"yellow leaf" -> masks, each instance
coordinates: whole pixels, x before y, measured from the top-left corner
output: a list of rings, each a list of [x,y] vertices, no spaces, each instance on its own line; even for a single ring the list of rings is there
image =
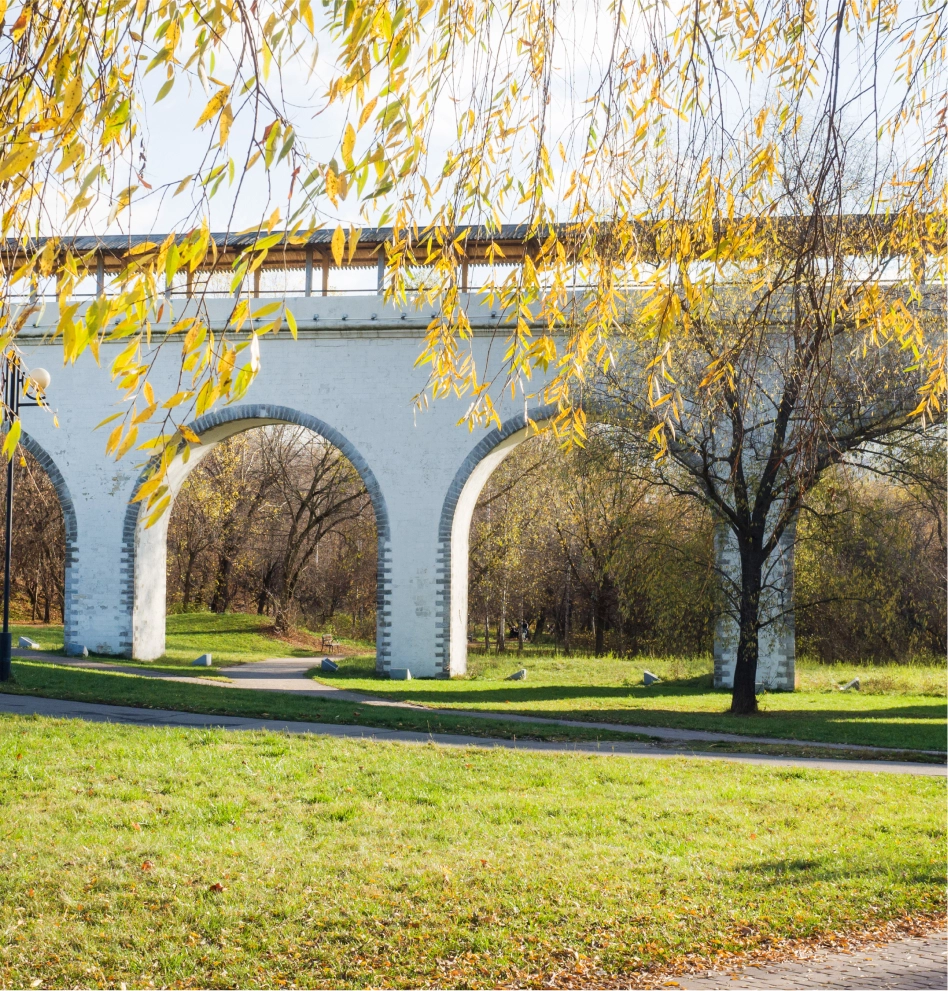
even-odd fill
[[[351,123],[347,123],[344,130],[342,142],[342,156],[347,167],[351,168],[353,163],[353,155],[356,139],[356,133]]]
[[[116,460],[120,459],[134,444],[137,438],[138,430],[137,426],[132,426],[128,433],[116,452]]]
[[[11,460],[21,434],[22,428],[21,420],[17,419],[13,424],[8,431],[4,440],[2,450],[7,459]]]
[[[330,166],[326,172],[325,182],[327,195],[334,204],[337,202],[340,190],[340,185],[338,177]]]
[[[199,391],[196,403],[196,412],[200,416],[210,408],[216,400],[218,395],[218,387],[209,379]]]
[[[145,529],[147,529],[153,526],[161,517],[170,504],[170,494],[167,494],[159,501],[155,508],[146,519]]]
[[[198,120],[195,129],[206,123],[222,111],[223,107],[228,103],[230,92],[230,86],[224,86],[212,96]]]
[[[163,433],[143,442],[138,446],[138,450],[152,450],[166,445],[173,439],[172,435]]]
[[[132,503],[142,501],[150,497],[161,485],[164,479],[163,473],[157,471],[154,475],[144,483],[140,487],[132,499]]]
[[[148,420],[155,411],[157,407],[157,403],[153,403],[148,406],[140,413],[133,418],[132,423],[133,426]]]
[[[228,100],[221,109],[220,118],[220,144],[223,146],[226,142],[233,123],[234,117],[233,110],[230,102]]]
[[[115,413],[101,421],[94,429],[98,429],[103,426],[113,421],[119,417],[124,415],[124,410],[119,412]]]
[[[360,236],[360,229],[353,226],[350,229],[348,241],[348,259],[351,264]]]
[[[73,115],[78,108],[82,98],[83,92],[81,77],[76,74],[65,87],[63,97],[63,102],[62,117],[68,121]]]
[[[123,430],[123,424],[120,424],[114,428],[109,437],[106,446],[106,454],[110,454],[119,441]]]
[[[297,340],[298,332],[297,322],[293,312],[289,308],[285,308],[285,314],[288,327],[293,338]]]
[[[341,225],[338,225],[332,236],[331,243],[331,248],[333,257],[337,266],[341,266],[346,242],[345,234]]]
[[[163,404],[162,408],[166,409],[170,409],[191,398],[193,395],[193,391],[180,391],[172,396]]]
[[[146,381],[143,387],[143,392],[147,403],[151,405],[155,403],[154,395],[154,391],[150,383]]]
[[[13,176],[22,174],[31,165],[39,150],[39,144],[31,143],[27,145],[19,144],[13,151],[0,161],[0,182]]]
[[[360,129],[367,123],[377,104],[377,99],[373,99],[364,107],[360,116],[358,125]]]
[[[191,428],[183,424],[179,428],[182,437],[190,443],[195,444],[201,444],[202,442],[199,436]]]

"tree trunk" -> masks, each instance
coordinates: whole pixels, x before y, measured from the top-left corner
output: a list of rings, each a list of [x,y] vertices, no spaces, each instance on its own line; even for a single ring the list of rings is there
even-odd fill
[[[186,614],[189,610],[191,599],[191,593],[193,577],[193,568],[196,557],[194,553],[189,553],[187,566],[185,570],[182,604],[182,609]]]
[[[535,622],[534,628],[533,639],[534,644],[537,644],[545,626],[546,616],[546,609],[544,605],[540,610],[539,614]]]
[[[604,644],[605,622],[602,612],[604,611],[597,600],[596,607],[596,611],[594,615],[595,643],[595,657],[601,657],[604,652]]]
[[[501,600],[501,608],[497,638],[497,648],[498,652],[505,652],[506,648],[506,627],[507,583],[505,574]]]
[[[232,569],[232,563],[228,557],[220,555],[212,602],[210,608],[211,612],[219,614],[226,612],[230,597],[230,577]]]
[[[291,627],[290,618],[290,613],[293,597],[292,592],[288,590],[284,584],[279,593],[273,597],[274,614],[274,628],[277,633],[285,633],[289,632]]]
[[[564,598],[564,647],[566,655],[570,657],[571,651],[570,643],[571,621],[572,594],[571,583],[571,566],[568,565],[566,579],[566,590]]]
[[[739,636],[732,694],[731,714],[738,715],[755,714],[758,710],[756,692],[756,676],[759,652],[759,617],[762,571],[762,562],[757,552],[751,550],[741,554],[741,591],[739,625]]]
[[[489,655],[490,648],[489,625],[489,609],[488,600],[485,599],[484,626],[484,632],[485,652]]]

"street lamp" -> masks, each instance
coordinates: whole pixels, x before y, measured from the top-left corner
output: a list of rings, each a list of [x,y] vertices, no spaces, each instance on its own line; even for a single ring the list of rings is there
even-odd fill
[[[37,368],[27,374],[16,359],[7,354],[4,358],[2,373],[3,417],[11,427],[19,415],[21,407],[41,405],[40,398],[50,385],[51,377],[47,369]],[[3,601],[3,627],[0,636],[0,681],[8,681],[11,675],[12,636],[9,630],[9,610],[11,579],[13,505],[15,452],[11,452],[7,467],[7,479],[5,517],[5,547]],[[20,400],[23,394],[27,396],[28,400]]]

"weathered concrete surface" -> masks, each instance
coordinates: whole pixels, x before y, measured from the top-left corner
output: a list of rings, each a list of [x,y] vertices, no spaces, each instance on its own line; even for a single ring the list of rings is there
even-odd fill
[[[665,982],[665,986],[676,986],[689,991],[715,991],[719,989],[782,989],[786,991],[808,991],[812,989],[898,989],[943,989],[948,987],[948,938],[943,932],[929,937],[900,940],[887,945],[856,948],[851,951],[818,951],[809,959],[788,961],[783,963],[743,967],[737,970],[711,973],[703,976],[682,977],[673,982]]]

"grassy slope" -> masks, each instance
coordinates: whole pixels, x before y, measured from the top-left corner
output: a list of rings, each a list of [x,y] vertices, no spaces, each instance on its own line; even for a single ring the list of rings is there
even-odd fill
[[[273,624],[268,617],[238,614],[189,613],[168,616],[166,628],[166,654],[154,664],[161,667],[188,666],[198,656],[209,651],[212,655],[214,667],[260,660],[275,656],[308,657],[317,652],[314,648],[278,641],[264,631]],[[14,624],[10,626],[16,643],[19,636],[27,636],[40,644],[43,650],[57,652],[63,649],[63,627]]]
[[[800,690],[792,693],[763,694],[760,699],[761,715],[747,719],[728,716],[729,693],[713,690],[706,660],[519,657],[513,652],[505,657],[471,657],[469,677],[447,681],[390,682],[372,677],[372,658],[345,659],[337,675],[318,674],[319,680],[395,700],[453,709],[491,709],[560,718],[712,730],[868,746],[944,750],[946,742],[945,669],[936,667],[830,668],[800,664]],[[862,680],[862,691],[842,693],[835,687],[858,674]],[[645,666],[664,679],[662,683],[645,689],[641,683]],[[522,664],[528,669],[528,680],[518,683],[504,679]]]
[[[857,929],[866,921],[943,910],[945,781],[935,779],[665,762],[414,747],[261,734],[161,730],[0,717],[0,766],[8,856],[0,878],[0,914],[6,938],[0,952],[0,983],[6,986],[274,986],[286,981],[305,987],[534,984],[553,972],[583,971],[594,957],[612,975],[689,953],[753,947],[772,937]]]
[[[638,739],[635,735],[575,727],[544,727],[503,721],[502,714],[496,719],[466,718],[464,714],[441,716],[421,710],[374,707],[289,693],[172,682],[126,674],[62,666],[37,660],[13,659],[14,680],[2,686],[3,692],[81,701],[179,710],[202,713],[367,726],[427,733],[450,733],[475,736],[560,741],[600,741]],[[201,671],[192,669],[187,673],[200,675]]]
[[[762,695],[760,717],[735,719],[726,714],[728,694],[710,688],[709,659],[629,659],[537,656],[512,652],[504,656],[471,655],[468,678],[439,681],[390,682],[373,677],[374,658],[365,655],[346,658],[337,676],[319,675],[320,679],[346,688],[434,707],[507,711],[560,718],[712,730],[868,746],[945,750],[946,741],[945,668],[932,666],[832,667],[798,662],[799,692]],[[270,714],[280,718],[354,722],[350,705],[341,703],[335,711],[314,710],[308,701],[261,701],[249,692],[228,689],[244,699],[223,699],[222,690],[125,682],[120,688],[106,676],[95,678],[36,671],[25,680],[37,693],[93,701],[113,701],[242,715]],[[313,650],[275,640],[263,632],[270,620],[256,616],[199,614],[169,616],[167,656],[149,667],[171,668],[181,664],[181,674],[203,673],[187,667],[190,660],[209,649],[214,656],[214,667],[276,656],[313,656]],[[374,709],[366,723],[451,732],[452,721],[431,717],[390,717]],[[49,649],[62,642],[62,627],[16,627]],[[645,666],[663,678],[663,684],[645,688],[640,685]],[[841,694],[835,687],[859,675],[863,690]],[[527,682],[508,682],[503,679],[523,663],[529,671]],[[458,731],[485,735],[474,721],[465,721]],[[580,731],[573,735],[556,733],[555,738],[589,739],[591,735]],[[526,735],[512,723],[501,735]],[[594,733],[592,737],[608,739],[610,734]]]

